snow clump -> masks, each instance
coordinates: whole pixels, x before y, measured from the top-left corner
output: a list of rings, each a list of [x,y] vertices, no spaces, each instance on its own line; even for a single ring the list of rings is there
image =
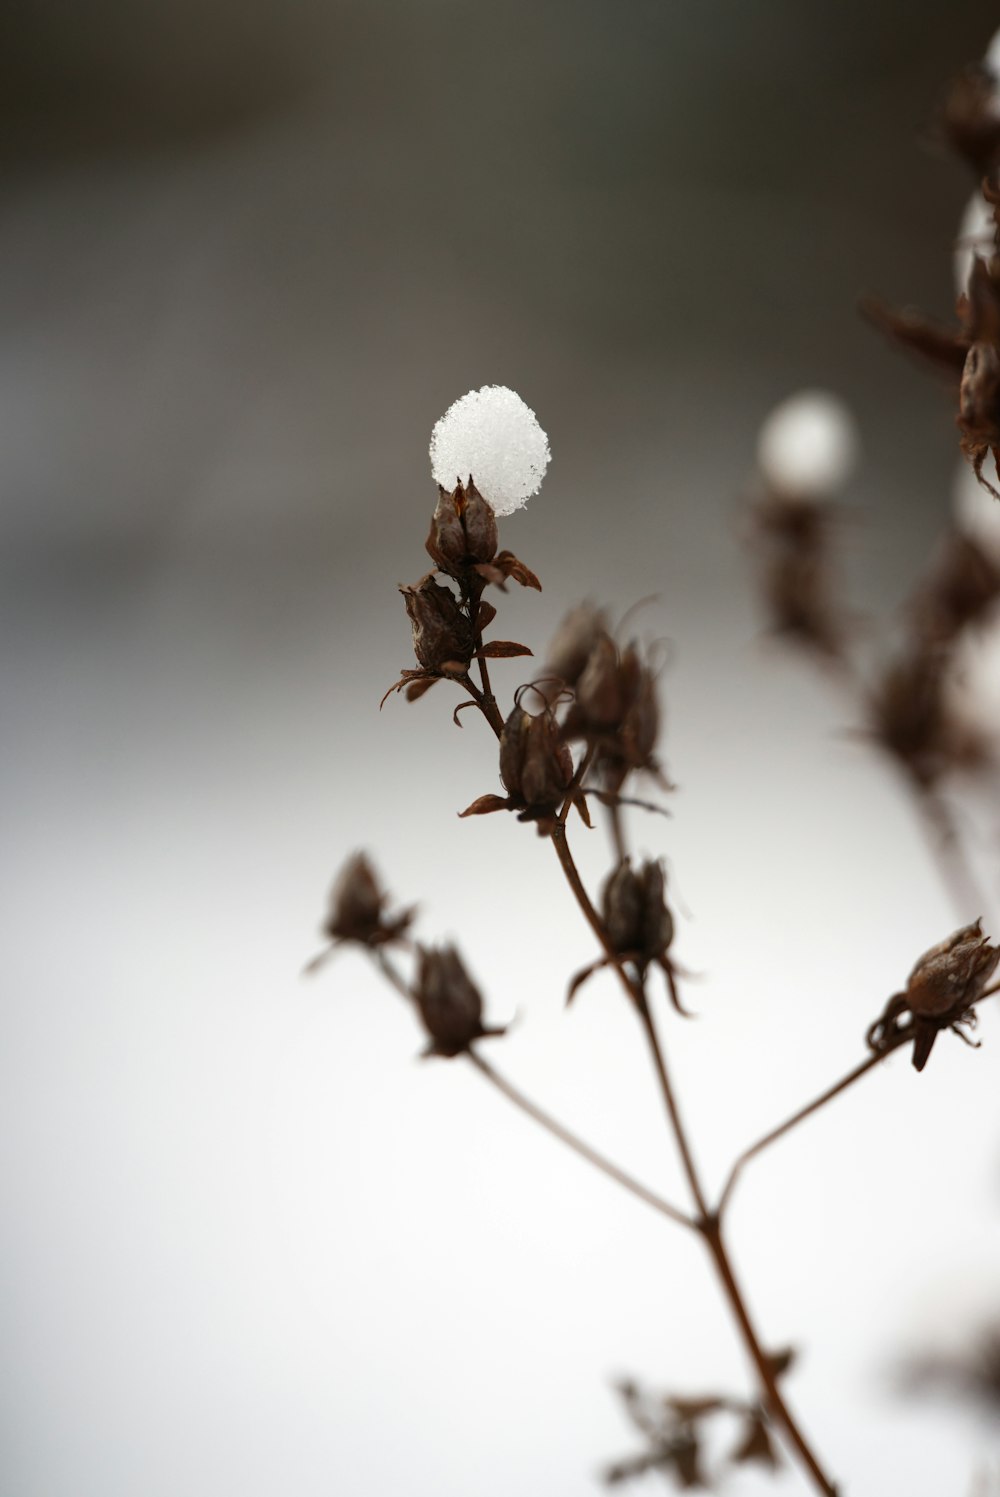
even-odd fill
[[[454,402],[433,428],[430,445],[432,477],[448,491],[471,477],[498,517],[505,516],[522,507],[538,490],[551,456],[548,440],[535,415],[516,392],[503,386],[489,385],[470,392]]]
[[[855,466],[858,450],[857,430],[853,415],[838,398],[823,390],[805,390],[790,397],[774,408],[761,427],[758,440],[757,459],[762,475],[773,490],[786,496],[806,500],[827,498],[842,488]]]

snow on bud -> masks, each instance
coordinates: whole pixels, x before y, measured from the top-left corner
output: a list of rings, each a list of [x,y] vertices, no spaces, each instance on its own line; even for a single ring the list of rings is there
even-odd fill
[[[757,449],[758,463],[763,477],[774,491],[788,497],[809,500],[829,497],[844,485],[855,466],[858,450],[857,428],[852,415],[838,398],[823,390],[805,390],[786,399],[771,412],[760,430]]]
[[[981,191],[977,190],[970,198],[960,220],[953,258],[956,296],[961,297],[968,293],[969,281],[975,256],[989,258],[993,251],[995,224],[992,206],[986,201]]]
[[[447,492],[472,477],[477,488],[498,516],[510,515],[538,491],[550,458],[549,442],[534,413],[514,390],[495,385],[472,391],[455,401],[433,428],[430,446],[432,476]]]

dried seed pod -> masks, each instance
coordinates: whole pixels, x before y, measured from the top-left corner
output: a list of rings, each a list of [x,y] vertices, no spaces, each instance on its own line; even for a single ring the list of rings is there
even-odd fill
[[[924,953],[913,968],[907,983],[906,996],[908,1006],[914,1015],[938,1018],[944,1015],[965,1013],[978,998],[1000,961],[1000,949],[991,946],[983,933],[981,919],[956,932]]]
[[[582,738],[594,750],[593,769],[609,790],[617,794],[629,773],[640,769],[661,775],[654,753],[658,736],[660,717],[653,672],[644,662],[634,641],[623,652],[604,630],[595,633],[592,651],[576,682],[575,698],[563,721],[563,735],[568,740]]]
[[[414,652],[419,663],[425,670],[447,674],[459,674],[467,668],[475,649],[474,630],[451,590],[434,581],[430,573],[414,585],[399,587],[411,622]]]
[[[323,928],[325,935],[333,942],[354,941],[372,948],[400,939],[413,920],[414,912],[411,908],[389,917],[386,913],[388,895],[381,887],[366,853],[357,852],[347,860],[336,879],[331,894],[329,912]]]
[[[554,714],[548,708],[534,717],[517,704],[505,722],[500,742],[500,767],[501,777],[512,801],[523,807],[522,818],[546,822],[556,810],[573,779],[573,764],[570,752],[563,740]]]
[[[413,994],[430,1041],[427,1053],[452,1058],[466,1051],[474,1040],[504,1033],[501,1029],[484,1027],[482,1020],[482,998],[455,948],[450,945],[440,948],[419,948],[416,979]]]
[[[997,83],[991,71],[980,63],[968,67],[952,82],[939,106],[937,124],[939,132],[947,146],[972,167],[978,178],[982,178],[1000,158],[1000,114],[997,109]]]
[[[659,965],[664,973],[671,999],[678,1012],[684,1013],[677,987],[676,970],[668,952],[675,935],[674,919],[665,901],[665,873],[661,862],[650,860],[644,862],[638,872],[632,869],[630,859],[624,858],[605,883],[602,893],[602,916],[608,939],[616,957],[633,963],[642,979],[651,963]],[[571,1001],[581,986],[595,973],[611,963],[613,958],[606,956],[576,974],[570,985],[567,1001]]]
[[[479,492],[470,476],[467,486],[460,483],[450,492],[439,485],[439,498],[431,523],[426,549],[438,567],[456,578],[462,578],[472,565],[492,562],[497,550],[498,533],[495,515],[490,505]]]
[[[904,1039],[913,1038],[912,1064],[919,1072],[924,1068],[938,1033],[944,1029],[950,1029],[971,1044],[964,1030],[975,1025],[975,1005],[982,996],[1000,960],[1000,948],[992,946],[982,932],[980,919],[931,948],[921,956],[910,974],[905,991],[891,997],[881,1016],[869,1029],[867,1039],[870,1047],[878,1052],[894,1047]]]

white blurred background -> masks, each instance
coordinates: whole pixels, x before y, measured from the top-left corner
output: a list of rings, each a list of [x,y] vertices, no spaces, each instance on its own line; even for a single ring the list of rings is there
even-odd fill
[[[890,770],[848,738],[845,706],[802,665],[763,643],[738,513],[761,418],[790,389],[820,383],[851,401],[864,450],[844,559],[855,607],[887,618],[924,561],[950,505],[956,442],[948,396],[888,353],[853,311],[867,290],[949,313],[952,240],[970,184],[916,141],[948,74],[982,52],[998,18],[987,5],[738,4],[382,5],[170,0],[76,8],[23,0],[1,57],[0,396],[4,994],[0,1056],[3,1385],[0,1490],[15,1497],[377,1496],[596,1492],[602,1464],[637,1448],[609,1384],[626,1373],[676,1392],[747,1388],[747,1369],[698,1247],[539,1136],[461,1064],[420,1063],[413,1021],[352,952],[304,983],[332,873],[353,848],[367,846],[400,901],[420,900],[423,935],[457,937],[496,1014],[521,1020],[490,1058],[652,1186],[680,1199],[682,1187],[636,1027],[606,976],[563,1013],[565,980],[595,954],[545,843],[507,817],[460,823],[453,813],[497,784],[493,741],[475,720],[453,728],[444,686],[416,705],[377,702],[411,652],[397,585],[426,570],[430,426],[458,394],[493,380],[519,389],[549,431],[554,459],[541,494],[501,532],[546,588],[504,599],[498,632],[542,649],[559,616],[583,595],[624,608],[653,593],[641,627],[670,641],[664,688],[673,819],[632,823],[640,847],[668,857],[696,1023],[663,1016],[699,1158],[714,1183],[741,1147],[861,1057],[864,1031],[921,951],[959,923]],[[767,1337],[802,1349],[787,1392],[832,1470],[857,1497],[965,1493],[1000,1445],[997,1419],[898,1396],[894,1370],[910,1351],[963,1344],[1000,1305],[1000,1023],[984,1012],[979,1055],[944,1036],[920,1078],[901,1055],[749,1171],[733,1209],[734,1252]],[[996,826],[980,807],[966,824],[1000,927]],[[602,877],[609,851],[601,830],[576,839],[589,877]],[[507,695],[525,675],[515,661],[493,672]],[[749,1496],[771,1485],[749,1472],[730,1484]]]

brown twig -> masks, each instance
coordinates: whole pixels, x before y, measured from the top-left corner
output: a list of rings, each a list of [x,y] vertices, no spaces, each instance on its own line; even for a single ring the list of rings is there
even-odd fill
[[[691,1230],[696,1229],[694,1220],[594,1149],[529,1098],[477,1052],[469,1048],[464,1055],[481,1075],[512,1103],[535,1122],[588,1163],[637,1198],[677,1224]],[[371,952],[377,965],[385,978],[408,1003],[414,1003],[413,994],[401,973],[381,947]]]
[[[825,1473],[796,1419],[781,1394],[774,1365],[764,1350],[734,1272],[718,1215],[709,1213],[704,1192],[642,984],[630,977],[620,956],[614,950],[604,923],[589,897],[567,843],[565,820],[559,819],[551,836],[560,864],[582,912],[639,1013],[654,1062],[669,1121],[698,1213],[693,1226],[705,1242],[760,1384],[763,1401],[807,1471],[816,1489],[827,1497],[836,1497],[836,1489]]]
[[[471,1064],[502,1094],[535,1122],[589,1163],[645,1203],[683,1227],[694,1230],[697,1225],[692,1218],[653,1192],[605,1158],[534,1103],[516,1088],[476,1051],[470,1049],[466,1055]]]

